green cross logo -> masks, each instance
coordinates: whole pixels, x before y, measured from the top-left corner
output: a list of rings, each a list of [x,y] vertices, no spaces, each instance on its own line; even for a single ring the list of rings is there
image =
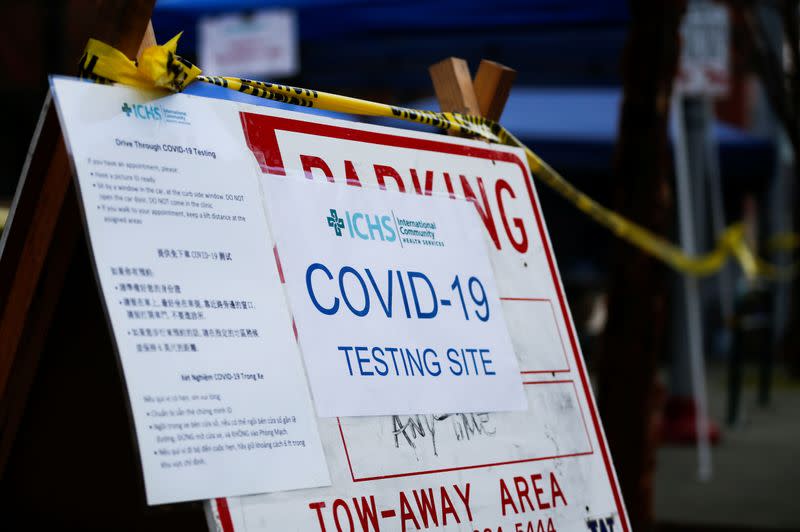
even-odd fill
[[[328,226],[334,228],[335,234],[338,236],[342,236],[342,230],[344,227],[344,220],[338,217],[337,211],[334,209],[330,209],[330,215],[326,218]]]
[[[130,117],[133,110],[133,108],[128,105],[126,101],[121,108],[121,109],[126,115],[126,116]]]

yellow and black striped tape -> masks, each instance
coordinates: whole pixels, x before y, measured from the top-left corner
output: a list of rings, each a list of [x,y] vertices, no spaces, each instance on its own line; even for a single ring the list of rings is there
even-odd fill
[[[0,233],[3,233],[2,232],[5,227],[6,223],[9,213],[9,209],[5,207],[0,207]]]
[[[117,49],[90,38],[80,64],[80,76],[101,83],[117,82],[141,88],[162,88],[179,92],[195,79],[262,98],[295,105],[345,113],[393,118],[430,125],[442,130],[524,149],[532,174],[557,192],[584,213],[616,235],[680,272],[697,276],[707,276],[719,271],[731,256],[738,262],[748,277],[781,280],[790,278],[799,270],[797,265],[785,268],[770,264],[758,258],[746,243],[743,224],[739,223],[727,228],[711,252],[690,257],[681,248],[600,204],[579,190],[498,123],[479,117],[454,113],[413,110],[319,91],[239,78],[202,75],[200,69],[176,54],[179,34],[165,44],[147,47],[138,63],[130,60]],[[797,247],[800,237],[786,233],[770,243],[773,248],[790,249]]]
[[[176,54],[177,44],[181,35],[180,33],[164,44],[149,47],[143,51],[139,62],[132,61],[120,51],[100,41],[90,38],[79,64],[79,76],[100,83],[116,82],[144,89],[163,88],[175,91],[180,91],[197,78],[201,70],[190,62],[181,58]]]

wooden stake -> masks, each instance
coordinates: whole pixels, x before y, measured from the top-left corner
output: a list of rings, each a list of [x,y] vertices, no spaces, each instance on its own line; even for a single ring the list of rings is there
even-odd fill
[[[475,115],[497,120],[500,116],[508,98],[511,86],[516,76],[516,71],[492,61],[482,60],[473,85],[467,62],[463,59],[451,57],[429,67],[429,70],[441,111]]]
[[[498,120],[503,112],[511,87],[517,75],[516,71],[493,61],[482,60],[473,84],[466,61],[457,57],[450,57],[433,65],[428,68],[440,108],[443,112],[460,113],[478,116],[483,116],[492,120]]]
[[[483,59],[480,64],[473,84],[479,107],[480,114],[486,118],[495,121],[499,120],[510,93],[510,89],[516,79],[517,71],[495,62]]]
[[[475,115],[480,115],[480,107],[473,86],[469,68],[465,60],[459,58],[451,57],[429,67],[429,71],[440,107],[443,112],[451,112]]]
[[[145,31],[144,35],[140,44],[136,56],[136,60],[140,59],[143,51],[147,48],[151,46],[155,46],[157,43],[154,33],[153,25],[151,20],[150,20]]]

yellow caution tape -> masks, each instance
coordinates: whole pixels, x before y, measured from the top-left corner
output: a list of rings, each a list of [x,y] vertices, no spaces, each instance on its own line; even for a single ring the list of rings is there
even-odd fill
[[[800,236],[795,233],[779,233],[772,236],[767,242],[767,248],[771,251],[781,251],[792,250],[800,246]]]
[[[0,207],[0,232],[1,234],[4,228],[8,217],[9,211],[9,209],[5,207]]]
[[[318,91],[233,77],[206,76],[194,65],[175,54],[180,33],[165,44],[147,47],[138,63],[131,61],[115,48],[90,38],[80,64],[80,76],[102,83],[117,82],[142,88],[164,88],[178,92],[194,80],[205,82],[266,99],[317,109],[370,116],[387,117],[430,125],[443,130],[524,149],[532,173],[587,215],[619,237],[681,272],[697,276],[707,276],[719,271],[731,256],[735,259],[749,278],[761,277],[773,280],[782,280],[792,277],[798,269],[796,265],[786,268],[773,265],[758,258],[747,245],[744,236],[744,227],[740,222],[727,228],[711,252],[696,256],[689,256],[678,246],[600,204],[576,188],[520,141],[496,122],[481,117],[445,112],[420,111]],[[780,235],[779,246],[784,249],[797,246],[800,239],[797,235]]]
[[[180,91],[197,77],[201,71],[198,67],[176,55],[177,45],[181,32],[163,45],[151,46],[144,50],[138,62],[132,61],[120,51],[95,39],[90,39],[79,64],[79,77],[91,79],[100,83],[117,82],[144,89],[165,88],[174,91]]]

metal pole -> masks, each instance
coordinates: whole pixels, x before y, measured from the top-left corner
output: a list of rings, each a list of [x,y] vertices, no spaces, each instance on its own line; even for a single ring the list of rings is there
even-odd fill
[[[698,455],[698,479],[702,481],[710,480],[712,473],[712,466],[709,436],[709,424],[702,332],[699,286],[697,278],[683,274],[682,279],[686,308],[686,320],[692,387],[696,410],[697,451]],[[672,107],[674,119],[674,145],[676,184],[678,204],[680,240],[686,254],[695,255],[697,250],[692,198],[686,126],[683,97],[676,95],[672,99]]]
[[[710,97],[702,97],[704,117],[705,133],[705,162],[706,176],[709,188],[712,224],[715,237],[719,239],[724,232],[726,224],[719,165],[719,150],[713,127],[714,121],[713,103]],[[724,327],[730,332],[734,309],[734,293],[732,280],[729,269],[726,265],[718,272],[718,277],[720,296],[720,308]]]

